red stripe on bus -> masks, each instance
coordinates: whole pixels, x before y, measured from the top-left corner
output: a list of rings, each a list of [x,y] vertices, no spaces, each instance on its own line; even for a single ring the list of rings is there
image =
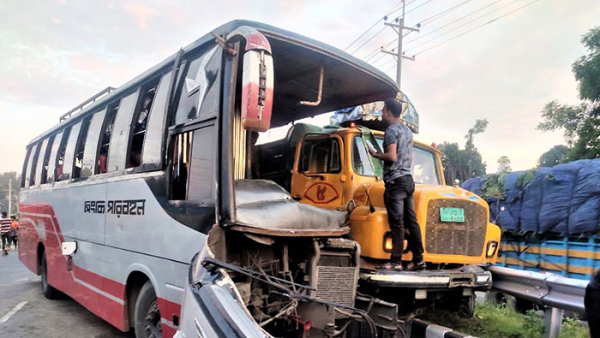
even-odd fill
[[[48,281],[55,288],[66,293],[90,311],[122,331],[128,331],[130,327],[126,327],[126,306],[118,302],[114,298],[125,302],[125,285],[80,267],[72,263],[72,271],[67,270],[67,257],[62,255],[61,243],[65,240],[52,207],[45,204],[39,205],[28,205],[22,204],[18,207],[23,215],[19,234],[21,238],[19,250],[19,259],[34,273],[38,273],[37,246],[39,242],[43,242],[47,260],[48,272]],[[174,315],[179,316],[181,305],[162,298],[158,298],[162,318],[172,322]],[[172,337],[176,330],[164,324],[162,325],[164,337]],[[37,226],[44,226],[45,239],[40,238]],[[90,286],[100,291],[90,290]]]

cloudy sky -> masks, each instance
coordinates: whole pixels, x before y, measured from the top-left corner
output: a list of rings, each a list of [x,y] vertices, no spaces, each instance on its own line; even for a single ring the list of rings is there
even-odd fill
[[[400,0],[309,1],[231,1],[153,1],[129,0],[117,1],[33,0],[27,1],[5,0],[0,3],[0,119],[2,134],[0,145],[0,172],[20,170],[28,141],[57,123],[60,115],[106,86],[119,86],[222,23],[239,18],[260,21],[294,31],[343,49],[384,15],[396,9]],[[514,170],[533,168],[542,152],[563,141],[561,133],[541,133],[535,129],[544,104],[554,99],[567,103],[577,103],[576,83],[570,69],[571,62],[586,52],[580,43],[580,36],[599,24],[600,6],[597,0],[541,0],[519,10],[535,0],[407,0],[406,25],[415,25],[423,21],[420,33],[412,33],[405,38],[407,55],[418,54],[416,61],[403,63],[403,90],[409,95],[421,116],[421,133],[415,138],[427,143],[446,141],[464,143],[464,134],[477,118],[489,119],[488,131],[476,138],[476,144],[488,165],[488,172],[496,171],[496,160],[503,155],[509,156]],[[379,46],[394,39],[393,30],[386,28],[354,53],[359,57],[366,57]],[[389,56],[377,56],[369,60],[395,79],[395,70]],[[384,26],[382,21],[348,51],[353,52]],[[453,10],[439,17],[435,15],[455,6]],[[401,12],[394,12],[389,19],[393,19]],[[478,27],[500,16],[495,22]],[[470,30],[465,36],[455,37]]]

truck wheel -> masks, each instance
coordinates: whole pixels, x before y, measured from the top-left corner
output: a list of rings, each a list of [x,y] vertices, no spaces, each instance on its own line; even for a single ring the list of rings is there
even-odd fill
[[[475,304],[476,303],[475,296],[468,296],[466,297],[461,297],[457,308],[457,313],[459,317],[464,318],[471,318],[474,316]]]
[[[58,298],[59,292],[53,287],[48,283],[48,275],[46,257],[45,252],[43,255],[42,253],[41,268],[41,281],[42,293],[44,297],[51,300],[54,299]]]
[[[141,289],[136,302],[134,315],[135,321],[135,333],[137,338],[162,338],[162,331],[161,318],[156,295],[152,285],[150,281],[147,281]]]

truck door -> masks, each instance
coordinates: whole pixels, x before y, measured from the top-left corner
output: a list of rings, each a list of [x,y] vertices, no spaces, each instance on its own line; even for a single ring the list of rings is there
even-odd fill
[[[343,189],[346,178],[343,172],[342,167],[344,153],[342,152],[343,140],[337,135],[315,135],[307,134],[297,148],[292,180],[291,193],[292,197],[302,202],[328,208],[334,208],[342,206],[345,202]]]

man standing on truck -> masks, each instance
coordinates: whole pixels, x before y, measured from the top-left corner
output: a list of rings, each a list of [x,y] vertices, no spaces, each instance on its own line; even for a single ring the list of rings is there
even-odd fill
[[[411,130],[401,121],[402,105],[395,99],[391,98],[384,101],[384,106],[382,112],[382,119],[387,126],[385,133],[383,146],[384,152],[380,154],[374,148],[368,147],[372,156],[383,161],[384,165],[383,177],[385,184],[384,200],[388,216],[388,222],[391,230],[392,242],[391,260],[381,267],[387,269],[402,270],[402,257],[404,242],[405,229],[409,231],[408,246],[413,255],[413,269],[421,269],[425,267],[423,259],[423,248],[420,228],[417,222],[414,207],[413,195],[415,190],[415,186],[411,172],[413,137]]]

